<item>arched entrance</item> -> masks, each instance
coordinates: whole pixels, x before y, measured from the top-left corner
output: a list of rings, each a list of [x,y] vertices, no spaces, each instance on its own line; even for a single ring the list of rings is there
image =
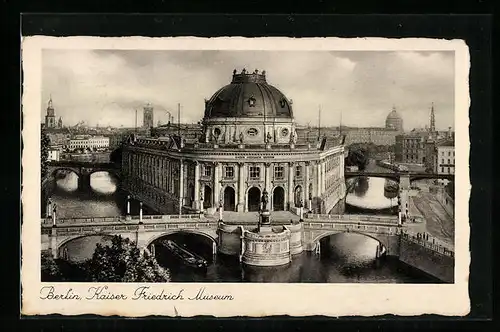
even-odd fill
[[[253,187],[249,189],[248,194],[248,210],[249,212],[254,211],[259,211],[261,193],[259,188],[257,187]]]
[[[204,188],[203,201],[203,205],[204,209],[210,208],[212,205],[212,189],[207,185],[205,185]]]
[[[284,189],[279,186],[274,189],[273,194],[273,211],[284,211],[285,204],[285,200]]]
[[[227,186],[224,191],[224,210],[227,211],[235,211],[235,191],[233,187]]]
[[[300,207],[301,200],[303,199],[302,192],[302,188],[300,185],[296,187],[294,193],[294,201],[295,207]]]

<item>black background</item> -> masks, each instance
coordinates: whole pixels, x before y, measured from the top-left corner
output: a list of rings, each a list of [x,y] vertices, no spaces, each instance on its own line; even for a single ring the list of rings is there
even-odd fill
[[[492,15],[334,15],[260,14],[261,10],[274,11],[292,10],[248,0],[235,9],[224,2],[205,1],[197,9],[199,13],[206,11],[230,13],[243,10],[257,14],[148,14],[144,15],[116,14],[19,14],[25,12],[61,10],[68,2],[54,1],[46,4],[33,2],[23,8],[4,0],[2,30],[9,32],[3,43],[2,52],[7,63],[4,70],[3,81],[8,75],[12,81],[4,83],[4,109],[1,113],[5,136],[4,141],[5,155],[12,162],[3,162],[11,169],[3,170],[2,199],[5,213],[3,222],[8,225],[1,233],[10,245],[7,254],[1,255],[13,261],[4,263],[3,273],[11,272],[19,277],[19,229],[16,220],[20,220],[19,179],[20,164],[14,162],[21,147],[14,138],[21,126],[21,118],[16,116],[16,109],[21,115],[20,102],[21,87],[17,83],[20,78],[20,36],[38,35],[61,36],[83,35],[94,36],[188,36],[213,37],[217,36],[364,37],[423,37],[465,40],[470,50],[471,65],[470,72],[470,137],[471,141],[470,162],[471,197],[470,201],[471,251],[470,283],[471,313],[465,318],[425,315],[420,317],[400,318],[390,315],[373,318],[352,317],[338,319],[311,317],[306,320],[287,317],[236,320],[216,319],[209,317],[187,319],[149,318],[147,322],[141,319],[94,318],[98,316],[80,316],[78,320],[71,318],[62,318],[56,322],[46,317],[23,317],[23,328],[63,326],[65,331],[80,330],[122,330],[129,328],[175,330],[181,326],[183,330],[215,329],[233,331],[242,329],[256,331],[265,328],[296,330],[356,329],[360,328],[408,330],[417,328],[434,329],[480,329],[492,317],[492,225],[491,221],[492,195],[492,103],[492,58],[491,53]],[[385,2],[357,7],[351,3],[346,10],[337,4],[319,1],[314,8],[313,2],[307,1],[307,8],[301,8],[299,12],[348,13],[354,9],[359,12],[418,13],[427,3],[419,1],[419,7],[415,8],[416,1],[402,1],[408,6]],[[430,7],[436,13],[489,13],[492,7],[488,1],[472,1],[468,7],[441,1]],[[19,296],[20,284],[18,278],[11,289],[11,298],[17,305],[7,305],[7,292],[1,295],[0,308],[3,317],[19,318]],[[95,4],[86,2],[84,7],[74,3],[71,12],[114,11],[129,7],[132,1],[122,1],[117,4]],[[157,1],[155,6],[144,4],[140,11],[171,11],[174,7],[179,12],[192,12],[194,7],[190,3]]]

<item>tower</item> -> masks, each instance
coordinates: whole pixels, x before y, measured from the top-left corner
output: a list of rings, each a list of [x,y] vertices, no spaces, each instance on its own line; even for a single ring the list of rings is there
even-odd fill
[[[430,132],[433,133],[435,132],[435,118],[434,107],[433,102],[431,107],[430,122]]]
[[[63,127],[63,123],[62,118],[61,116],[58,121],[58,128],[62,128]]]
[[[52,98],[50,97],[46,111],[45,122],[45,127],[48,128],[54,128],[56,127],[55,112],[53,106]]]
[[[143,118],[143,127],[146,128],[150,128],[154,127],[153,114],[153,108],[151,104],[150,103],[146,103],[148,104],[144,107]]]

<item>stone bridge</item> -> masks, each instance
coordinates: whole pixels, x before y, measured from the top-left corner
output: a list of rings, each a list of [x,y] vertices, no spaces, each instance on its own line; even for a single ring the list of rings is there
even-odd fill
[[[52,219],[42,219],[42,250],[49,250],[55,258],[60,257],[60,249],[67,243],[78,238],[90,236],[105,236],[120,235],[135,242],[141,250],[146,249],[154,240],[173,233],[182,232],[197,234],[206,237],[215,243],[217,238],[217,228],[218,224],[216,221],[201,217],[197,214],[193,215],[174,215],[152,216],[144,216],[141,223],[138,217],[118,217],[84,218],[57,219],[55,226]]]
[[[143,216],[141,221],[139,216],[57,219],[55,226],[53,219],[42,219],[42,249],[51,251],[53,257],[59,257],[61,248],[67,243],[78,238],[89,236],[121,235],[137,243],[140,249],[146,249],[157,239],[170,234],[181,232],[195,234],[206,237],[212,241],[215,248],[219,242],[219,222],[213,218],[208,218],[199,214],[190,215],[163,215]],[[342,216],[338,215],[311,215],[304,219],[303,246],[305,250],[310,251],[314,250],[322,238],[338,233],[349,232],[356,232],[374,238],[385,246],[390,254],[397,251],[392,238],[400,235],[397,218],[393,217],[376,217],[357,215]]]
[[[137,217],[82,218],[68,219],[57,219],[54,225],[54,219],[42,219],[41,229],[42,249],[51,252],[54,258],[65,257],[64,245],[76,239],[89,236],[103,236],[120,235],[131,240],[136,243],[141,251],[155,252],[154,241],[171,234],[181,232],[200,235],[212,241],[213,255],[218,252],[237,256],[241,247],[241,228],[254,228],[251,224],[226,226],[213,218],[208,218],[198,214],[193,215],[165,215]],[[314,251],[319,249],[321,240],[331,235],[342,233],[355,233],[376,239],[386,250],[386,255],[395,256],[402,261],[420,269],[446,282],[453,282],[454,274],[454,249],[434,241],[424,241],[415,234],[410,234],[405,226],[399,226],[397,217],[380,217],[360,215],[321,215],[309,214],[302,222],[302,235],[301,240],[302,248],[307,251]],[[234,229],[227,233],[225,227]]]
[[[104,171],[109,173],[116,177],[116,178],[120,178],[120,166],[113,163],[95,163],[91,162],[69,161],[51,161],[48,165],[48,173],[51,178],[54,178],[57,171],[61,170],[65,170],[70,171],[74,173],[78,176],[78,188],[86,188],[90,187],[90,178],[93,173]]]
[[[410,182],[423,179],[441,179],[454,180],[454,174],[440,174],[420,172],[376,172],[354,171],[345,171],[344,173],[345,179],[364,176],[367,177],[372,177],[387,178],[399,182],[402,177],[409,177]]]
[[[326,215],[308,214],[304,220],[304,237],[303,241],[304,249],[309,251],[313,251],[319,246],[322,239],[328,236],[343,233],[358,233],[372,238],[381,243],[387,250],[387,254],[397,256],[399,251],[399,238],[402,231],[402,227],[398,225],[398,218],[390,216],[376,216],[354,215],[334,215],[330,214]]]

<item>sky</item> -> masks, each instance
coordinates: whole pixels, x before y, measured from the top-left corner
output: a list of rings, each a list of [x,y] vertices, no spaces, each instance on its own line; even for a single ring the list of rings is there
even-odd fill
[[[341,122],[347,126],[384,126],[386,116],[394,106],[403,119],[405,131],[429,125],[430,106],[434,103],[437,129],[445,130],[450,126],[454,129],[454,51],[409,52],[353,51],[181,51],[121,50],[45,50],[42,54],[42,94],[41,117],[43,122],[48,101],[51,96],[57,117],[62,116],[65,125],[72,125],[84,120],[88,125],[133,127],[135,123],[135,110],[138,109],[138,125],[142,125],[142,108],[149,101],[154,107],[154,122],[167,123],[169,111],[177,123],[177,104],[181,103],[181,122],[194,123],[202,119],[204,112],[204,98],[208,99],[221,87],[230,83],[233,70],[266,70],[267,82],[277,88],[293,101],[293,109],[296,123],[314,126],[318,124],[318,111],[321,107],[321,126],[336,126]]]

